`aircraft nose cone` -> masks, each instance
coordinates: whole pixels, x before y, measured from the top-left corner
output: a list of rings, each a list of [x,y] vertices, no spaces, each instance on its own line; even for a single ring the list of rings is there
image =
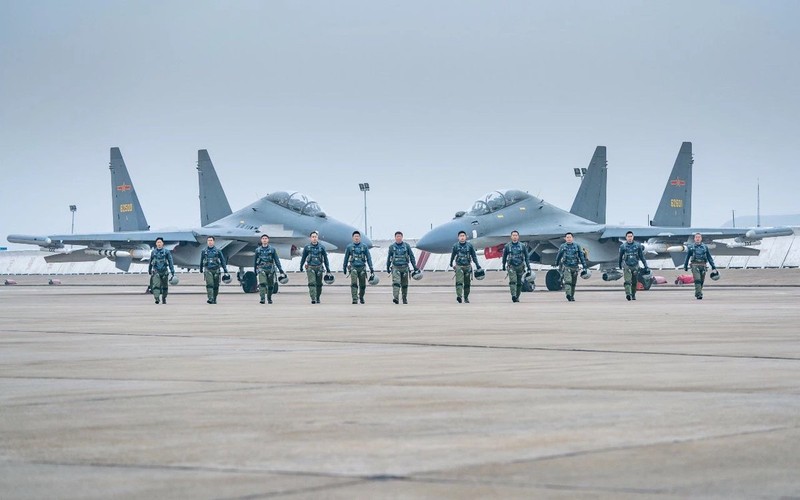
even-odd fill
[[[371,248],[374,246],[370,238],[369,239],[366,235],[362,235],[361,241],[369,248]]]
[[[433,253],[447,253],[452,248],[453,242],[453,236],[448,231],[446,234],[439,228],[435,228],[424,235],[417,241],[416,248]]]

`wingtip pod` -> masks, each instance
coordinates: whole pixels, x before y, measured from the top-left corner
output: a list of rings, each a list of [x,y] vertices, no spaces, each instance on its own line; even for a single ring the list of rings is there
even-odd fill
[[[31,245],[36,245],[45,248],[62,248],[65,246],[59,241],[54,241],[49,237],[26,235],[12,234],[7,237],[7,241],[13,243]]]
[[[750,240],[755,240],[767,237],[790,236],[794,234],[794,230],[789,227],[776,227],[772,228],[762,228],[750,229],[745,233],[745,237]]]

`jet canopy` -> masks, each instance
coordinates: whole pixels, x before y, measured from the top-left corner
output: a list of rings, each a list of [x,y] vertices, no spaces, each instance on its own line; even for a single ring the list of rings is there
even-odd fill
[[[525,199],[531,198],[531,195],[519,190],[507,190],[503,191],[494,191],[489,193],[475,202],[467,213],[467,215],[476,216],[492,213],[502,209],[508,207]]]
[[[311,199],[305,195],[299,192],[295,192],[291,193],[283,191],[279,191],[268,195],[266,199],[278,205],[303,215],[325,217],[326,215],[317,202]]]

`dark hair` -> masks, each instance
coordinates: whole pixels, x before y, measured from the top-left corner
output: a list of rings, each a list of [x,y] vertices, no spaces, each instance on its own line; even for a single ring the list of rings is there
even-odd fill
[[[318,237],[318,232],[316,231],[311,231],[313,232],[309,233],[309,236],[317,235]]]
[[[403,236],[403,233],[400,231],[396,231],[394,235],[396,236],[399,235]]]
[[[210,239],[215,241],[215,237],[213,236],[208,236],[207,239]]]
[[[633,232],[629,230],[629,231],[626,232],[626,236],[630,234],[631,235],[635,234]]]
[[[269,240],[269,235],[265,234],[263,234],[262,233],[261,238],[267,237]]]
[[[565,232],[565,237],[568,236],[573,236],[574,238],[574,236],[572,232],[567,232],[566,234]]]
[[[161,237],[157,237],[155,240],[155,242],[158,242],[160,240],[163,244],[164,240],[162,237]]]
[[[353,230],[352,236],[358,235],[361,236],[361,235],[360,231],[356,230],[354,232]]]
[[[513,235],[515,232],[518,236],[519,234],[520,233],[516,230],[511,230],[513,231],[509,234]]]
[[[466,237],[466,232],[462,230],[458,232],[458,236],[461,236],[459,235],[464,234]]]

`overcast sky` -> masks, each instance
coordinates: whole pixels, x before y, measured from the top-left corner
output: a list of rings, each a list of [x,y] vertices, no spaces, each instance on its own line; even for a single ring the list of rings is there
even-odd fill
[[[800,93],[800,2],[794,1],[395,1],[26,1],[0,0],[0,242],[10,233],[47,234],[70,232],[69,204],[77,204],[76,232],[111,231],[109,147],[121,148],[149,222],[154,229],[198,226],[196,150],[208,148],[234,211],[275,190],[299,190],[316,199],[331,217],[363,227],[363,199],[357,183],[369,181],[369,220],[375,238],[389,238],[396,228],[415,238],[494,188],[519,188],[568,210],[579,185],[571,169],[587,165],[596,145],[608,146],[609,173],[608,222],[642,225],[653,214],[682,140],[694,142],[694,225],[719,225],[731,215],[756,212],[756,178],[760,178],[763,214],[799,213]]]

